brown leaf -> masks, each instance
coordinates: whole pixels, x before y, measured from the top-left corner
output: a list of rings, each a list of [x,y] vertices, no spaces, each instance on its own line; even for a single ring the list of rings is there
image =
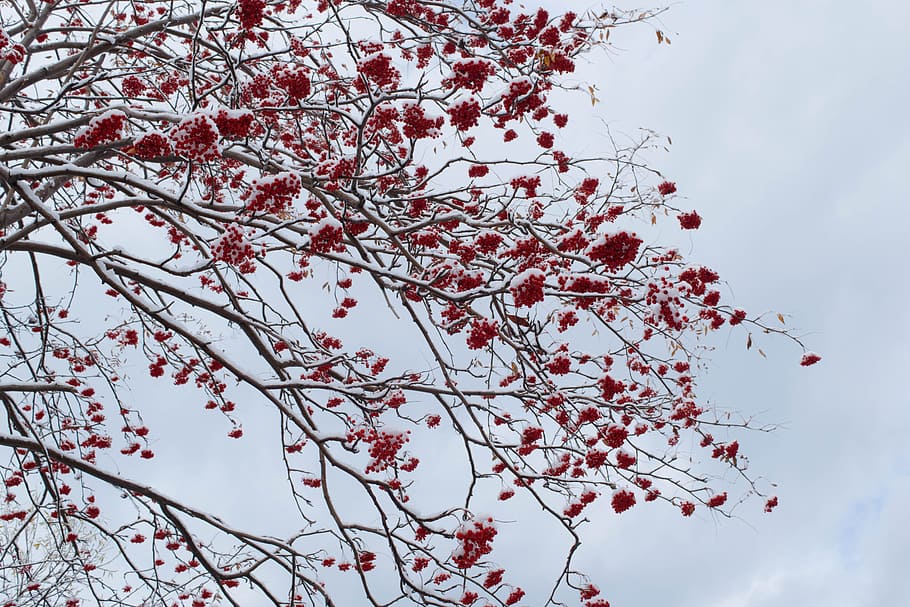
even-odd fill
[[[531,323],[525,318],[517,315],[508,314],[507,317],[510,321],[522,326],[530,326]]]

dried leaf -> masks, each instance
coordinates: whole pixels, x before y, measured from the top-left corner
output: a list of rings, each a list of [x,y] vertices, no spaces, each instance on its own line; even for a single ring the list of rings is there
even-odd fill
[[[778,312],[777,317],[781,324],[785,324],[785,320],[783,315],[780,312],[779,314]]]
[[[750,332],[747,337],[747,340],[746,345],[747,349],[750,349],[752,345],[752,336]]]
[[[759,348],[758,351],[760,355],[764,358],[767,358],[766,354]]]
[[[511,321],[519,325],[524,326],[529,326],[532,324],[525,318],[517,315],[507,314],[507,318]]]
[[[656,30],[656,36],[659,44],[663,42],[664,36],[663,38],[663,34],[660,30]]]

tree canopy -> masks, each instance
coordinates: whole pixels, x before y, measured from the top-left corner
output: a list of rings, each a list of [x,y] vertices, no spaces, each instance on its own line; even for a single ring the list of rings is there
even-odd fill
[[[573,115],[596,102],[595,91],[570,79],[582,54],[607,44],[613,29],[636,23],[649,28],[654,12],[559,13],[498,0],[83,1],[29,0],[0,6],[0,184],[0,323],[0,448],[3,491],[0,586],[10,605],[423,605],[607,605],[607,594],[572,564],[589,520],[657,501],[687,517],[700,509],[725,514],[738,502],[718,479],[732,471],[768,512],[778,503],[749,473],[734,432],[750,423],[709,406],[696,394],[702,336],[727,327],[784,333],[722,300],[719,274],[654,241],[652,223],[688,231],[700,228],[700,214],[680,205],[675,183],[647,165],[642,153],[663,143],[651,133],[584,158],[571,146]],[[156,461],[186,461],[166,486],[188,487],[207,469],[192,448],[274,460],[255,474],[284,480],[283,494],[251,494],[240,480],[206,501],[164,491]],[[529,594],[528,562],[509,557],[509,533],[536,534],[541,514],[565,538],[548,591]],[[285,504],[284,516],[235,520],[223,515],[225,502]],[[172,399],[191,404],[193,427],[168,422],[161,412]],[[24,552],[23,539],[37,537],[42,548]]]

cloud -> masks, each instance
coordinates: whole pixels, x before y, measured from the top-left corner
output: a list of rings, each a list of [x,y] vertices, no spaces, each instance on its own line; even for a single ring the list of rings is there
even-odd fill
[[[816,368],[798,367],[799,347],[760,335],[754,337],[769,359],[746,350],[740,332],[720,341],[700,391],[712,401],[781,425],[776,433],[747,435],[739,441],[751,459],[752,471],[778,483],[781,507],[773,516],[742,507],[742,521],[716,520],[708,515],[686,522],[675,513],[643,508],[616,521],[606,512],[596,524],[594,547],[583,553],[592,575],[610,581],[603,588],[615,605],[646,604],[737,607],[901,604],[906,598],[910,456],[905,435],[910,422],[905,376],[910,364],[910,291],[906,279],[910,214],[905,185],[910,158],[910,84],[898,75],[910,73],[910,58],[901,29],[910,17],[910,4],[875,0],[849,9],[836,1],[775,5],[707,1],[676,4],[661,19],[673,46],[657,45],[649,29],[616,31],[621,53],[586,67],[603,100],[602,111],[614,131],[650,127],[674,139],[669,153],[648,160],[679,185],[681,194],[704,218],[704,225],[684,245],[686,254],[715,268],[729,283],[734,303],[754,312],[776,308],[788,313],[787,326],[799,327],[808,346],[826,357]]]

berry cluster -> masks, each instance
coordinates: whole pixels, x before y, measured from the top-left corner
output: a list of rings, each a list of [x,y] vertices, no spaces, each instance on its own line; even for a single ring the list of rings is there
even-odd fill
[[[444,125],[444,117],[428,117],[423,107],[415,103],[408,103],[403,106],[401,118],[402,118],[402,132],[404,136],[415,140],[438,137],[441,133],[439,129]]]
[[[241,139],[249,136],[253,134],[253,126],[254,114],[248,110],[229,110],[221,108],[211,116],[214,121],[219,133],[223,137],[233,139]]]
[[[343,228],[333,220],[325,219],[312,228],[310,236],[311,239],[310,246],[311,251],[325,253],[333,251],[340,252],[344,250],[343,241]]]
[[[24,46],[20,44],[11,44],[11,41],[6,31],[0,28],[0,59],[1,59],[13,65],[17,64],[24,60],[27,52]]]
[[[408,432],[370,429],[363,433],[362,439],[370,444],[369,451],[372,460],[365,469],[367,473],[383,471],[394,465],[398,452],[408,441]]]
[[[475,98],[471,97],[451,105],[448,110],[450,124],[460,131],[466,131],[477,125],[481,114],[481,108],[480,104]]]
[[[301,178],[295,173],[289,172],[282,172],[273,175],[269,175],[253,182],[249,190],[244,193],[241,198],[246,202],[246,211],[252,213],[265,213],[275,215],[280,215],[286,212],[295,198],[300,194],[302,186]]]
[[[484,556],[492,551],[492,542],[497,533],[492,517],[487,517],[467,522],[456,531],[455,537],[461,544],[452,557],[455,566],[461,569],[468,569],[473,566]]]
[[[636,504],[636,499],[634,493],[626,489],[621,489],[613,493],[611,504],[614,510],[617,514],[621,513],[629,509]]]
[[[242,29],[249,31],[250,30],[261,25],[265,14],[266,5],[264,0],[239,0],[236,11],[236,15]]]
[[[253,261],[255,254],[253,246],[247,239],[242,227],[235,223],[227,225],[224,232],[211,247],[211,253],[214,260],[222,261],[236,267],[240,272],[245,274],[254,272],[256,267]]]
[[[444,86],[455,89],[466,89],[477,93],[481,90],[488,79],[496,74],[496,68],[492,63],[484,59],[474,57],[457,61],[452,66],[452,75],[443,81]]]
[[[389,54],[382,52],[378,52],[369,56],[358,62],[357,67],[359,74],[362,76],[354,81],[355,87],[361,92],[366,92],[366,82],[371,82],[381,89],[390,90],[397,87],[401,78],[401,74],[398,69],[394,67],[392,58]]]
[[[219,143],[219,134],[217,126],[213,119],[206,113],[197,113],[182,120],[169,134],[174,148],[177,153],[190,160],[200,162],[216,160],[221,154]]]
[[[300,66],[289,64],[283,64],[273,69],[271,73],[274,81],[276,85],[286,92],[291,103],[297,103],[308,98],[311,91],[311,82],[306,69]]]
[[[467,341],[468,349],[480,349],[485,348],[498,333],[498,322],[484,318],[473,320]]]
[[[693,230],[699,228],[702,220],[696,211],[690,211],[692,212],[680,214],[677,218],[682,229]]]
[[[127,152],[140,159],[147,160],[166,157],[174,153],[169,139],[159,132],[154,131],[141,135]]]
[[[511,293],[513,297],[516,307],[530,307],[539,302],[544,301],[544,284],[546,276],[543,271],[536,269],[528,269],[514,277],[509,287]]]
[[[101,144],[116,141],[123,137],[123,130],[126,120],[125,114],[117,110],[111,110],[91,119],[86,127],[76,135],[73,142],[76,147],[84,149],[91,149]]]
[[[587,256],[593,261],[602,263],[611,271],[617,271],[637,258],[639,249],[643,241],[634,234],[622,231],[612,235],[604,235],[587,250]]]

